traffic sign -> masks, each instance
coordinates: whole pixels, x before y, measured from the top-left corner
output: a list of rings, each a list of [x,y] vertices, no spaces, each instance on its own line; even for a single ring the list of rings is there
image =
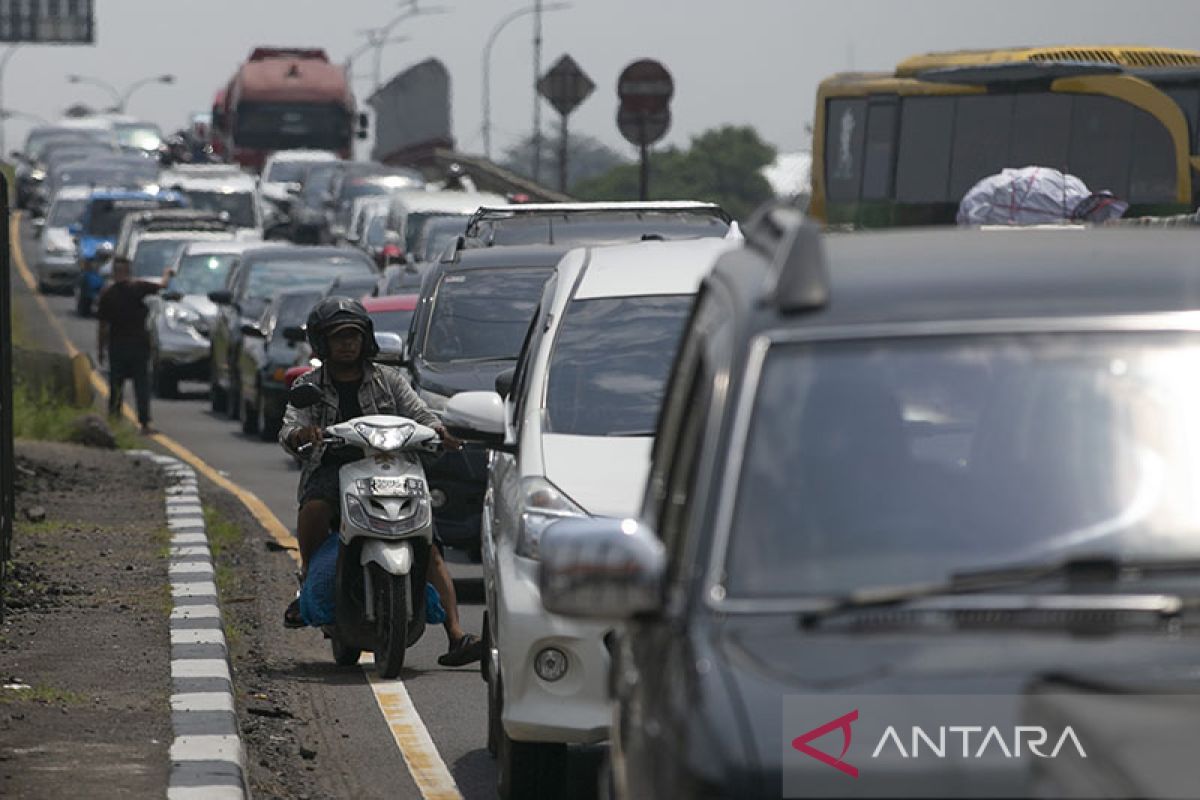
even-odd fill
[[[0,0],[0,42],[56,43],[65,44],[94,44],[94,0],[73,0],[67,3],[56,0]]]
[[[642,59],[627,66],[622,72],[618,80],[618,94],[622,106],[628,110],[649,113],[661,112],[666,110],[674,93],[674,85],[671,75],[661,63],[650,59]]]
[[[585,100],[591,95],[595,88],[595,84],[569,55],[563,55],[539,81],[537,85],[539,94],[549,101],[562,116],[568,116]]]
[[[625,139],[636,146],[643,147],[653,145],[662,139],[670,128],[671,118],[670,110],[666,108],[650,113],[630,109],[623,105],[618,109],[617,124],[620,132]]]

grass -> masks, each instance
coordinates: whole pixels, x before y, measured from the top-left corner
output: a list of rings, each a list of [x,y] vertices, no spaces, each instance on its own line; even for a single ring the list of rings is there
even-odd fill
[[[14,388],[14,435],[18,438],[63,442],[70,441],[75,421],[94,412],[90,409],[81,409],[45,392],[35,395],[28,387],[18,384]],[[144,442],[130,423],[123,418],[118,420],[110,420],[110,428],[119,448],[126,450],[144,447]]]
[[[224,517],[219,510],[210,505],[204,505],[203,512],[207,535],[215,566],[215,581],[219,598],[228,599],[236,593],[236,576],[233,567],[224,562],[224,557],[243,540],[243,531],[235,524]],[[228,615],[224,615],[224,633],[228,645],[232,650],[243,638],[243,631]]]
[[[75,706],[87,704],[90,700],[87,696],[71,690],[43,685],[35,685],[25,689],[0,689],[0,704],[7,703],[38,703],[46,705],[67,706]]]

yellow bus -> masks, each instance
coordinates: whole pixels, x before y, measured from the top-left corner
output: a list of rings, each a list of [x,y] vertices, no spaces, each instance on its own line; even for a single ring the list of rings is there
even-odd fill
[[[978,180],[1008,167],[1047,166],[1079,176],[1093,191],[1108,190],[1132,205],[1127,216],[1185,213],[1200,206],[1200,51],[1108,46],[1102,47],[1057,47],[936,53],[907,58],[891,73],[844,73],[829,77],[819,87],[814,125],[812,215],[834,226],[881,227],[953,223],[960,199]]]

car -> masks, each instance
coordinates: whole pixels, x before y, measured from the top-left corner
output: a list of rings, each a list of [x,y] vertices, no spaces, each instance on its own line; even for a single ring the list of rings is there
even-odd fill
[[[213,172],[209,171],[171,169],[163,171],[160,177],[160,184],[187,197],[191,208],[211,211],[226,215],[233,226],[243,238],[262,240],[264,231],[264,221],[257,183],[252,176],[240,171]]]
[[[424,181],[420,174],[411,169],[387,166],[375,163],[353,162],[343,162],[342,168],[336,171],[323,203],[326,211],[328,234],[335,243],[344,239],[351,221],[350,217],[354,201],[360,198],[372,196],[385,197],[398,190],[424,187]]]
[[[343,243],[363,249],[362,244],[366,234],[366,226],[369,216],[381,208],[386,209],[387,203],[387,197],[368,195],[356,199],[352,202],[348,226],[343,238]]]
[[[98,144],[115,151],[118,147],[110,132],[99,130],[89,130],[55,125],[35,128],[30,131],[21,154],[21,158],[14,171],[17,208],[27,209],[36,189],[46,178],[45,154],[57,146]]]
[[[706,239],[581,248],[565,254],[548,282],[514,371],[497,379],[498,391],[459,393],[449,400],[443,418],[453,433],[457,420],[465,420],[467,440],[491,439],[499,447],[489,462],[481,535],[484,569],[486,666],[482,669],[488,685],[488,742],[497,759],[501,799],[563,794],[568,744],[594,744],[607,739],[611,713],[607,690],[610,625],[549,615],[542,607],[537,583],[539,538],[549,524],[570,517],[628,518],[639,511],[661,397],[698,288],[718,257],[737,244],[723,239]]]
[[[454,261],[438,264],[426,274],[406,345],[406,359],[414,388],[435,413],[444,410],[449,399],[459,392],[493,389],[497,376],[513,366],[541,295],[543,286],[568,247],[541,246],[482,248],[460,252]],[[447,544],[468,550],[475,558],[480,555],[479,531],[486,481],[486,452],[480,447],[467,447],[459,452],[446,452],[426,466],[434,515],[440,538]]]
[[[1139,746],[1153,752],[1178,730],[1147,718],[1147,698],[1191,685],[1200,648],[1180,603],[1194,592],[1196,545],[1192,476],[1197,474],[1192,369],[1197,297],[1179,288],[1200,280],[1193,235],[1179,229],[919,230],[825,236],[793,209],[775,206],[747,225],[746,249],[723,257],[703,285],[668,385],[640,512],[625,519],[566,520],[541,536],[540,596],[548,612],[611,626],[613,713],[610,786],[612,797],[732,797],[827,796],[846,792],[844,765],[859,773],[854,794],[885,796],[901,784],[921,795],[993,796],[1086,796],[1101,791],[1079,762],[1006,757],[1002,768],[976,772],[960,759],[874,757],[867,720],[883,719],[883,696],[907,743],[912,719],[971,726],[1009,725],[1076,725],[1093,761],[1122,763],[1108,746],[1112,716],[1096,731],[1088,704],[1122,695],[1121,722],[1136,720]],[[992,716],[983,719],[962,697],[987,695]],[[1162,795],[1105,772],[1132,796]],[[852,748],[848,709],[863,710]],[[836,738],[804,747],[824,730]],[[1057,706],[1055,692],[1079,701]]]
[[[384,270],[391,264],[402,259],[403,253],[399,236],[393,232],[387,230],[388,209],[385,202],[366,206],[363,212],[361,222],[361,234],[354,245],[363,251],[374,260],[379,270]]]
[[[131,262],[133,277],[138,280],[156,282],[165,285],[169,276],[169,270],[185,246],[194,242],[229,242],[234,241],[233,233],[226,231],[179,229],[164,231],[143,231],[132,237],[128,250],[128,257]]]
[[[464,234],[469,215],[429,216],[420,221],[415,249],[409,252],[401,263],[392,263],[384,267],[379,282],[378,295],[394,294],[419,288],[424,274],[431,263],[441,260],[442,255]],[[397,243],[396,250],[401,250]]]
[[[129,214],[123,219],[114,249],[114,257],[131,258],[138,239],[146,233],[181,232],[208,232],[228,234],[228,238],[234,238],[235,229],[232,223],[218,212],[189,208],[168,208],[150,209]]]
[[[217,307],[208,297],[209,292],[223,288],[228,274],[244,250],[262,245],[258,243],[239,242],[228,238],[224,240],[193,240],[184,244],[166,271],[170,277],[158,303],[151,303],[147,325],[151,336],[151,364],[152,384],[158,397],[171,398],[177,396],[179,381],[207,381],[209,377],[211,347],[209,338],[217,315]]]
[[[353,274],[341,275],[333,279],[325,289],[324,296],[342,296],[361,301],[376,288],[377,276],[374,272],[370,274]]]
[[[330,191],[336,177],[346,166],[346,161],[337,160],[333,161],[314,161],[307,165],[299,192],[287,206],[288,221],[287,228],[287,238],[298,244],[325,244],[334,241],[330,235],[327,204],[330,199]]]
[[[85,164],[92,160],[119,156],[119,148],[110,142],[95,140],[66,140],[49,142],[44,148],[38,170],[30,177],[34,184],[27,191],[27,208],[34,217],[43,216],[48,207],[59,184],[59,174],[73,164]]]
[[[465,231],[467,221],[480,207],[494,207],[507,205],[502,195],[484,192],[403,190],[395,193],[390,197],[387,228],[401,236],[400,244],[406,257],[417,252],[418,243],[429,220],[451,217],[460,219],[459,234]],[[413,261],[428,260],[413,257]]]
[[[92,191],[85,187],[67,187],[58,192],[44,220],[34,223],[37,236],[36,265],[38,290],[44,293],[55,292],[71,294],[79,280],[80,275],[75,246],[70,229],[78,225]]]
[[[31,213],[49,205],[60,190],[66,186],[118,188],[141,190],[157,189],[158,168],[155,163],[139,156],[110,155],[60,163],[50,169],[45,180],[34,192],[34,198],[30,200]]]
[[[269,303],[258,321],[242,325],[244,337],[238,364],[242,406],[241,417],[243,432],[247,435],[258,435],[262,441],[273,442],[278,435],[288,401],[286,371],[297,363],[300,340],[293,332],[303,326],[314,304],[320,300],[323,293],[319,288],[301,290],[280,292]]]
[[[260,190],[265,197],[273,201],[289,201],[303,186],[306,171],[309,166],[319,163],[334,162],[340,160],[335,152],[322,150],[293,149],[277,151],[268,156],[261,173]]]
[[[239,262],[229,275],[223,288],[209,293],[209,298],[220,307],[211,335],[211,359],[210,400],[214,411],[226,413],[231,419],[239,419],[242,409],[242,391],[239,383],[238,359],[243,337],[242,325],[257,322],[274,294],[285,289],[293,290],[311,287],[325,288],[335,278],[342,275],[375,275],[374,265],[364,254],[352,249],[316,246],[265,245],[244,251]]]
[[[133,213],[160,209],[181,208],[186,205],[186,199],[175,193],[159,191],[145,191],[122,189],[93,190],[77,226],[72,226],[69,230],[76,243],[76,256],[81,271],[76,293],[76,311],[81,316],[88,316],[105,280],[101,270],[111,256],[126,216]]]

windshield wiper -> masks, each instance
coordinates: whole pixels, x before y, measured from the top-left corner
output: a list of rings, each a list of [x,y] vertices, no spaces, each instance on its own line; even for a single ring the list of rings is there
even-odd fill
[[[955,572],[947,580],[905,585],[873,587],[830,598],[827,604],[800,614],[801,625],[807,627],[833,616],[863,610],[901,605],[926,598],[976,594],[1015,588],[1050,579],[1063,579],[1074,589],[1085,587],[1105,587],[1105,594],[1116,594],[1114,587],[1125,576],[1136,578],[1151,574],[1155,576],[1200,573],[1200,559],[1150,560],[1123,560],[1108,556],[1070,558],[1050,563],[1003,566]]]
[[[626,431],[614,431],[604,434],[608,437],[651,437],[655,435],[655,430],[628,430]]]
[[[454,359],[450,359],[441,363],[454,364],[468,364],[485,363],[505,361],[515,361],[517,357],[511,356],[487,356],[483,357],[478,357]]]

